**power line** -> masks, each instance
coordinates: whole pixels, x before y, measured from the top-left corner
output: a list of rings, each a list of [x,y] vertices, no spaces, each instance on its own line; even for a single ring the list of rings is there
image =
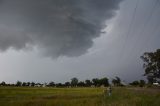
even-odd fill
[[[159,0],[156,0],[156,1],[152,9],[151,10],[149,17],[148,17],[143,25],[143,29],[142,30],[140,33],[140,35],[143,35],[145,31],[145,30],[149,23],[153,15]],[[137,45],[134,45],[133,49],[134,52],[135,49],[134,48],[137,48],[135,46]]]
[[[158,0],[156,0],[156,1],[152,9],[151,10],[150,14],[146,20],[143,26],[143,31],[142,29],[141,34],[143,34],[145,30],[149,23],[149,22],[153,16],[155,10],[157,6],[157,4],[159,4],[160,4],[160,3],[157,3],[160,1]],[[157,31],[160,25],[159,26],[160,23],[157,23],[151,32],[151,34],[152,34]],[[146,41],[142,44],[140,48],[141,48],[140,51],[141,49],[141,51],[138,52],[141,52],[142,51],[143,46],[144,47],[146,43],[147,42],[151,39],[150,38],[148,35]],[[134,45],[134,49],[133,47],[132,51],[135,51],[136,46],[135,48],[135,46],[137,45]],[[129,56],[132,57],[132,61],[135,57],[133,56]],[[130,54],[132,54],[131,52]],[[135,56],[136,56],[136,55],[135,54]]]
[[[127,31],[125,42],[124,40],[124,45],[122,47],[122,51],[123,49],[122,53],[123,53],[125,52],[127,41],[129,37],[133,23],[135,19],[136,14],[138,6],[139,0],[137,0],[135,8],[133,14],[130,25],[129,26],[128,33]],[[123,54],[122,55],[123,58]]]
[[[157,32],[159,28],[160,24],[160,23],[158,23],[152,32],[153,34],[154,32],[156,33],[152,35],[156,35]],[[145,43],[151,41],[149,40],[153,38],[154,37],[150,38],[148,36],[148,38],[144,44],[145,46]],[[146,47],[150,46],[148,45],[147,43]],[[143,46],[142,45],[142,47],[143,47]],[[142,49],[141,48],[141,50],[142,50]]]
[[[154,35],[153,33],[156,32],[158,30],[160,23],[157,22],[154,28],[153,29],[150,34],[153,34]],[[150,37],[148,36],[148,38],[146,39],[146,42],[143,43],[143,45],[141,46],[141,50],[142,50],[142,48],[145,46],[146,42],[148,42],[150,40]],[[156,0],[155,7],[154,9],[156,9],[156,7],[159,7],[157,6],[158,3],[160,5],[160,3],[159,0]],[[153,14],[152,14],[153,15]],[[148,35],[149,35],[149,34]],[[148,46],[148,45],[147,46]]]
[[[118,57],[120,57],[119,61],[121,59],[123,62],[122,58],[123,60],[123,56],[125,49],[124,51],[125,47],[126,43],[127,43],[128,37],[129,37],[132,26],[135,19],[136,14],[138,6],[140,0],[137,0],[135,6],[135,8],[133,8],[133,13],[130,24],[129,23],[129,27],[126,33],[126,37],[125,35],[126,39],[124,40],[124,44],[122,44],[122,47],[120,52],[120,56]],[[115,62],[115,63],[117,67],[118,62]],[[120,64],[120,66],[121,66],[121,65]]]

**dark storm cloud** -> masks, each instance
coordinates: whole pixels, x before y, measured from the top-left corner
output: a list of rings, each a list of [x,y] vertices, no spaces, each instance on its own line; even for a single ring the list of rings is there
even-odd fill
[[[105,20],[112,18],[115,14],[115,10],[119,10],[119,4],[122,0],[0,0],[0,50],[3,51],[7,50],[8,48],[21,49],[26,48],[28,45],[40,47],[44,53],[44,54],[52,57],[65,56],[77,56],[81,55],[87,51],[87,49],[91,47],[93,42],[92,40],[100,35],[101,31],[105,26]]]

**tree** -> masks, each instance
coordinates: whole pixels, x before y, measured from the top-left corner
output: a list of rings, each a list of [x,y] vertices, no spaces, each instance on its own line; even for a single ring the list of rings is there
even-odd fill
[[[121,85],[121,79],[120,78],[116,76],[117,84],[120,85]]]
[[[71,79],[71,86],[77,86],[78,82],[78,79],[75,77]]]
[[[139,86],[142,87],[146,86],[145,85],[145,81],[144,80],[140,80],[139,82]]]
[[[134,86],[138,86],[139,85],[139,81],[132,81],[134,82],[130,83],[130,85]]]
[[[92,81],[94,86],[98,86],[99,82],[99,79],[97,78],[93,78]]]
[[[5,86],[6,86],[6,84],[3,80],[0,85]]]
[[[87,79],[86,81],[85,79],[85,84],[88,88],[89,87],[93,84],[92,83],[91,81]]]
[[[82,81],[81,80],[78,84],[79,87],[84,87],[85,85],[86,84]]]
[[[30,84],[32,83],[28,82],[27,81],[26,86],[30,86]]]
[[[64,86],[65,85],[67,87],[71,86],[70,85],[70,82],[65,82]]]
[[[154,84],[152,83],[155,82],[159,79],[160,79],[160,49],[158,49],[154,52],[145,52],[141,58],[144,62],[143,67],[145,70],[145,74],[143,75],[147,76],[148,81],[150,84]]]
[[[22,86],[22,82],[18,81],[16,82],[16,86]]]
[[[120,78],[116,76],[115,79],[112,80],[112,84],[115,86],[119,86],[123,84],[121,84],[121,79]]]
[[[26,86],[27,84],[28,83],[24,82],[23,81],[22,86]]]
[[[99,81],[99,85],[109,86],[108,78],[104,77],[105,78],[101,78]]]
[[[48,85],[48,86],[53,87],[55,86],[55,84],[52,80]]]
[[[112,79],[112,83],[115,87],[117,83],[117,80],[116,79]]]
[[[63,84],[62,83],[58,83],[57,82],[56,87],[63,87]]]
[[[34,82],[31,82],[31,85],[32,87],[36,85],[35,84]]]

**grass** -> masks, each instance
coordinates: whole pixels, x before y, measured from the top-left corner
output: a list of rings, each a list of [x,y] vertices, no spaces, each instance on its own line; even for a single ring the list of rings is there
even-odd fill
[[[112,96],[104,95],[103,92],[104,88],[44,88],[16,87],[0,87],[0,106],[159,106],[160,102],[160,90],[154,89],[149,89],[143,88],[145,89],[139,88],[113,88],[113,91]]]

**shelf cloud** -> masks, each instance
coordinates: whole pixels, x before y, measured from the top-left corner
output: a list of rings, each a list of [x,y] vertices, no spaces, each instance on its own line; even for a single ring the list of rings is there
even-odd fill
[[[116,10],[119,10],[119,5],[122,0],[0,0],[0,50],[5,51],[11,48],[18,50],[24,49],[28,47],[33,47],[35,46],[42,50],[43,55],[46,55],[55,58],[61,56],[68,56],[70,57],[75,56],[79,56],[87,52],[88,49],[92,46],[94,38],[99,37],[103,28],[106,27],[105,21],[112,18],[116,14]]]

